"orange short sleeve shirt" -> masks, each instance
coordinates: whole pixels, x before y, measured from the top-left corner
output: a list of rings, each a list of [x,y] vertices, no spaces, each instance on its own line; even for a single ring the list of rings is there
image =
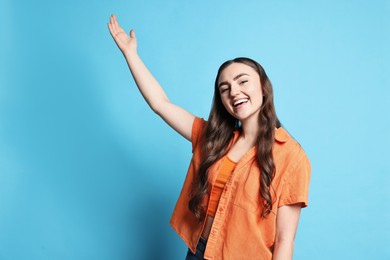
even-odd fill
[[[256,161],[257,148],[255,146],[243,156],[237,164],[222,193],[208,240],[205,253],[205,259],[231,260],[250,259],[272,259],[272,250],[275,240],[277,211],[280,206],[300,203],[305,208],[308,204],[308,193],[311,169],[310,163],[305,153],[299,144],[282,128],[277,128],[275,132],[275,142],[273,148],[274,161],[276,170],[272,185],[273,210],[265,219],[261,217],[263,206],[259,193],[260,183],[260,170]],[[201,139],[202,132],[207,122],[200,118],[195,118],[192,130],[192,148],[193,154],[185,180],[171,219],[170,224],[194,253],[205,223],[199,223],[188,207],[192,182],[196,179],[202,158],[201,149],[202,144]],[[224,157],[211,166],[209,177],[210,183],[214,183],[220,166]],[[236,141],[239,133],[235,131],[230,145]],[[208,198],[204,198],[205,205],[207,209]]]

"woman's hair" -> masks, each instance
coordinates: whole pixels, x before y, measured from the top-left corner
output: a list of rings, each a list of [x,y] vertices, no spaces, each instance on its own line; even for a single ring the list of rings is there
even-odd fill
[[[198,175],[193,184],[191,196],[189,203],[189,209],[195,214],[196,218],[200,221],[204,218],[206,209],[201,206],[202,198],[208,193],[209,187],[208,176],[211,166],[228,152],[227,148],[235,130],[240,128],[239,120],[230,115],[223,105],[218,87],[219,78],[222,71],[230,65],[234,63],[241,63],[251,67],[259,74],[263,95],[263,100],[259,115],[259,132],[257,140],[257,160],[260,170],[260,197],[264,200],[264,205],[261,216],[266,217],[272,210],[272,200],[270,190],[275,171],[275,167],[272,152],[272,148],[274,141],[274,130],[282,125],[276,115],[273,98],[273,92],[271,83],[262,66],[252,59],[242,57],[227,61],[220,66],[216,77],[214,91],[214,96],[208,122],[203,133],[202,139],[203,143],[202,151],[203,159],[200,165]]]

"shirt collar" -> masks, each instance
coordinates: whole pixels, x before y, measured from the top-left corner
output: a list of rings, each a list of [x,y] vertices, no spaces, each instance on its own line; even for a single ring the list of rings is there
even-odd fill
[[[290,139],[290,137],[286,130],[281,127],[280,127],[275,130],[275,140],[279,142],[285,143],[286,142]]]
[[[236,169],[240,168],[248,162],[250,162],[252,159],[257,153],[257,146],[254,146],[241,158],[237,164]],[[275,130],[275,140],[278,142],[283,143],[287,142],[290,138],[290,137],[286,130],[285,130],[281,127],[280,127]],[[229,150],[232,145],[236,142],[239,136],[239,131],[235,129],[234,134],[234,135],[232,139],[229,144],[228,149]]]
[[[283,143],[287,142],[290,138],[290,136],[284,128],[280,127],[275,130],[275,140],[279,142]],[[239,131],[237,130],[234,131],[234,136],[232,141],[231,144],[234,143],[235,143],[239,136]]]

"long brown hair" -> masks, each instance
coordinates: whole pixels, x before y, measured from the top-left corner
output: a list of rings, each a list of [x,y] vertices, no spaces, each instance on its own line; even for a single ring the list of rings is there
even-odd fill
[[[218,87],[218,83],[221,72],[227,67],[233,63],[241,63],[252,67],[259,75],[263,93],[263,101],[259,115],[259,131],[257,145],[257,162],[261,171],[260,176],[260,197],[264,200],[264,205],[261,216],[266,217],[272,210],[272,200],[270,190],[271,183],[275,173],[275,167],[272,152],[272,148],[274,141],[274,130],[282,125],[276,115],[273,98],[273,91],[271,83],[266,73],[261,65],[252,59],[240,57],[232,60],[227,61],[221,65],[216,76],[213,101],[208,122],[203,133],[203,145],[202,149],[203,159],[199,168],[198,177],[193,184],[191,196],[189,203],[189,209],[195,214],[196,218],[200,221],[205,217],[205,210],[201,204],[202,198],[208,193],[209,189],[208,175],[210,169],[213,164],[227,153],[227,148],[235,130],[240,128],[239,121],[228,113],[222,102]]]

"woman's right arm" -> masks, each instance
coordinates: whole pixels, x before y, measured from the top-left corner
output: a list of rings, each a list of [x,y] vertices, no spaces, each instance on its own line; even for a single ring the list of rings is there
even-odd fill
[[[111,15],[108,25],[111,35],[124,56],[138,88],[144,98],[153,111],[156,113],[177,132],[187,139],[191,141],[192,126],[195,116],[184,109],[172,103],[171,103],[161,86],[147,68],[137,53],[137,43],[134,30],[130,30],[130,35],[126,34],[122,28],[118,23],[115,15]]]

